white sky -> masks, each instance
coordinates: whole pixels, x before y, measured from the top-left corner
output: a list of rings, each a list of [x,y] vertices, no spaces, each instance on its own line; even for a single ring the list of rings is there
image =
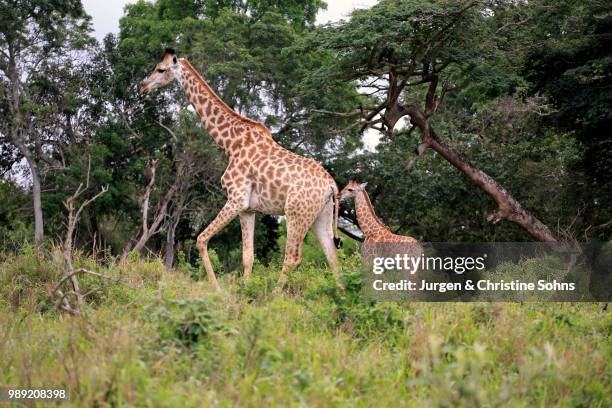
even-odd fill
[[[94,31],[94,35],[98,40],[102,40],[105,35],[110,32],[117,33],[118,29],[119,20],[123,13],[123,9],[126,4],[135,2],[134,1],[124,0],[82,0],[82,2],[86,11],[92,18]]]
[[[118,33],[118,28],[119,20],[123,14],[123,9],[126,4],[135,2],[131,0],[82,0],[85,9],[88,14],[92,16],[92,20],[94,31],[94,35],[99,41],[109,32]],[[320,11],[317,17],[317,23],[322,24],[337,21],[341,19],[346,19],[353,9],[368,8],[377,3],[377,0],[327,0],[328,5],[326,10]],[[372,150],[379,142],[380,136],[377,131],[369,130],[364,133],[364,143],[368,150]]]
[[[317,17],[317,23],[321,24],[329,22],[333,22],[347,18],[351,11],[358,9],[369,8],[378,2],[377,0],[326,0],[327,4],[327,10],[320,11]]]
[[[119,20],[123,13],[124,5],[136,2],[132,0],[82,0],[84,7],[88,14],[92,16],[95,37],[101,40],[108,32],[117,33]],[[377,3],[377,0],[327,0],[328,5],[326,10],[320,11],[317,17],[317,22],[322,24],[324,23],[337,21],[348,16],[352,10],[362,8],[368,8]]]

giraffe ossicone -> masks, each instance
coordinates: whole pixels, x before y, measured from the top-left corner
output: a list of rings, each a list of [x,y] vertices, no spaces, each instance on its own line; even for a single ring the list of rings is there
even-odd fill
[[[240,216],[244,274],[247,278],[252,271],[254,249],[253,245],[255,213],[286,216],[287,238],[280,285],[286,280],[286,274],[301,263],[301,248],[307,232],[310,227],[319,241],[338,284],[339,274],[335,243],[339,241],[336,235],[336,228],[338,208],[338,187],[329,173],[316,161],[298,155],[284,148],[274,141],[268,128],[263,124],[240,115],[225,104],[187,60],[176,56],[174,50],[167,48],[164,56],[149,76],[144,80],[140,93],[146,94],[175,80],[179,83],[198,115],[204,127],[228,158],[230,162],[221,179],[221,184],[227,195],[227,201],[216,217],[197,238],[197,246],[211,284],[218,291],[219,286],[208,255],[207,248],[209,240],[236,217]]]

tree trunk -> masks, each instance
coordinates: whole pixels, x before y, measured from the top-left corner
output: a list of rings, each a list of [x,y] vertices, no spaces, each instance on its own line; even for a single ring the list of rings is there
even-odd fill
[[[174,261],[176,229],[181,218],[188,192],[179,190],[177,194],[181,195],[173,207],[167,225],[166,242],[165,246],[164,263],[166,269],[171,269]]]
[[[42,243],[44,238],[44,228],[42,207],[41,200],[41,180],[38,165],[27,146],[16,136],[14,142],[17,147],[26,160],[32,177],[32,185],[33,205],[35,226],[34,239],[35,244],[38,248]]]
[[[165,252],[164,257],[164,264],[166,269],[171,269],[173,265],[174,258],[175,236],[176,223],[172,223],[168,228],[166,236]]]
[[[418,127],[422,133],[423,144],[431,148],[440,154],[454,166],[462,172],[475,184],[491,196],[497,202],[498,210],[487,217],[488,221],[496,223],[503,219],[514,222],[524,228],[531,236],[539,241],[548,242],[557,242],[557,240],[548,228],[527,210],[506,190],[487,174],[475,167],[462,155],[440,140],[434,130],[430,125],[427,117],[414,106],[400,107],[398,112],[399,116],[409,115],[411,124]]]
[[[142,252],[147,242],[153,234],[148,232],[143,232],[139,239],[131,250],[130,252]]]
[[[19,85],[20,83],[20,76],[16,65],[14,52],[11,46],[8,51],[9,54],[8,69],[6,72],[10,82],[10,96],[9,111],[12,116],[10,124],[10,134],[12,141],[26,160],[31,174],[32,181],[33,206],[35,226],[34,241],[37,248],[42,244],[44,237],[44,228],[41,198],[41,182],[38,164],[23,138],[25,132],[24,126],[29,123],[21,109],[22,97]]]

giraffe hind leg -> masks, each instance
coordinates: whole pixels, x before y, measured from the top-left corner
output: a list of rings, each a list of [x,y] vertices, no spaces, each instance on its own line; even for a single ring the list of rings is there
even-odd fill
[[[334,234],[333,233],[333,226],[334,208],[333,203],[330,199],[324,206],[312,225],[312,229],[317,238],[326,257],[330,269],[334,275],[337,285],[342,288],[339,271]]]
[[[293,216],[287,216],[286,220],[287,226],[287,236],[284,259],[281,276],[279,278],[275,292],[281,292],[287,281],[289,273],[298,268],[301,262],[302,246],[310,224],[311,223],[306,220],[295,215]]]

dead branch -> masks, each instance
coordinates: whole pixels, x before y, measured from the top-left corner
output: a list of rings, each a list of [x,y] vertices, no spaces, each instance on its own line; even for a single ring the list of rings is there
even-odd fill
[[[73,315],[80,315],[81,313],[79,309],[76,309],[71,306],[70,305],[66,299],[67,295],[74,294],[73,290],[65,294],[60,290],[59,289],[56,291],[59,296],[58,301],[54,302],[54,306],[59,309],[67,312]]]
[[[77,208],[75,204],[81,195],[89,188],[90,182],[90,177],[91,161],[89,158],[85,184],[80,183],[73,195],[67,198],[64,205],[68,212],[68,218],[65,238],[63,244],[63,254],[67,272],[50,294],[50,299],[60,293],[59,289],[63,283],[70,279],[73,290],[65,294],[60,294],[60,299],[54,302],[55,306],[73,314],[80,314],[80,307],[84,299],[81,293],[80,287],[73,265],[73,239],[75,230],[83,210],[101,196],[108,191],[108,186],[102,187],[100,192],[82,202]],[[65,296],[71,293],[75,294],[77,302],[75,307],[71,306]]]
[[[77,298],[86,299],[90,294],[100,290],[100,288],[94,288],[84,293],[78,292],[72,290],[65,293],[61,290],[62,285],[69,280],[73,280],[78,274],[87,274],[111,281],[111,282],[116,284],[121,282],[121,277],[113,277],[83,268],[79,268],[63,276],[62,278],[49,293],[49,299],[57,299],[52,302],[56,308],[63,310],[74,315],[81,315],[80,303],[75,306],[71,306],[67,299],[69,295],[73,295]],[[135,288],[128,285],[128,287]]]
[[[530,17],[526,17],[525,19],[518,21],[511,21],[504,24],[498,28],[495,32],[495,34],[499,34],[502,31],[509,27],[514,27],[522,25],[530,21],[531,19]]]
[[[351,112],[336,112],[332,111],[324,110],[313,109],[312,112],[320,113],[329,115],[333,116],[344,117],[349,117],[358,116],[363,114],[363,110],[359,110]]]
[[[143,215],[142,224],[143,235],[147,234],[149,230],[148,221],[148,215],[150,195],[154,185],[156,177],[157,166],[158,160],[152,160],[150,169],[151,171],[151,175],[150,180],[145,189],[143,199],[143,206],[142,211]]]
[[[611,226],[612,226],[612,219],[606,222],[592,227],[592,229],[600,229],[605,228]]]
[[[150,195],[155,183],[157,166],[157,160],[153,160],[151,164],[151,178],[145,190],[143,200],[143,206],[142,210],[143,214],[141,233],[140,237],[134,246],[128,245],[121,256],[121,262],[125,261],[130,252],[139,252],[143,250],[148,240],[153,236],[159,233],[162,221],[166,218],[168,207],[175,194],[180,188],[185,181],[184,179],[190,168],[189,160],[178,161],[177,169],[174,183],[170,187],[157,205],[151,224],[149,226],[149,215]]]
[[[63,276],[61,280],[55,285],[51,293],[58,291],[62,284],[73,277],[79,274],[87,274],[101,278],[113,281],[115,283],[119,283],[122,279],[119,277],[112,277],[93,271],[83,268],[78,268],[70,273]]]

